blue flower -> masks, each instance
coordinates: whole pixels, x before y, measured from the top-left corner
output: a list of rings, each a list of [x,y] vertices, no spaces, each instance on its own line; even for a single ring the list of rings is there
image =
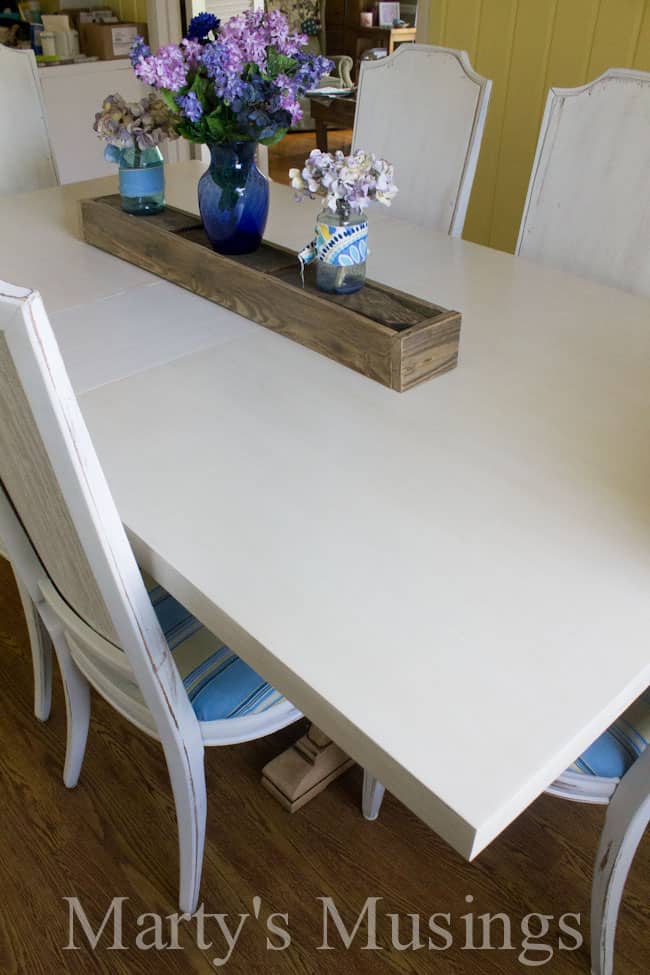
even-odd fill
[[[300,91],[311,90],[323,75],[329,73],[333,68],[333,63],[326,58],[320,55],[316,55],[300,52],[293,56],[298,63],[298,68],[293,77],[296,86]]]
[[[205,68],[208,77],[214,80],[217,86],[226,84],[229,76],[229,55],[227,50],[222,44],[216,43],[208,43],[203,49],[201,60]]]
[[[202,41],[206,39],[209,32],[216,32],[220,24],[220,20],[213,14],[202,12],[194,17],[190,22],[187,32],[187,37],[191,39]]]
[[[176,100],[179,106],[188,119],[192,122],[198,122],[203,114],[203,108],[197,96],[194,92],[190,91],[186,96],[178,96]]]
[[[134,37],[130,50],[129,55],[133,68],[137,65],[141,58],[148,58],[151,54],[151,49],[144,41],[143,36]]]

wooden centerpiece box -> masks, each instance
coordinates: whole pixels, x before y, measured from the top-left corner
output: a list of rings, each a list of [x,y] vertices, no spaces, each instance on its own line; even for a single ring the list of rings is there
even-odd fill
[[[328,294],[316,289],[314,269],[307,267],[302,281],[297,254],[267,241],[255,253],[239,256],[222,256],[212,249],[198,217],[168,206],[161,214],[144,217],[131,215],[120,209],[120,197],[116,195],[81,202],[83,236],[87,242],[252,320],[400,392],[453,368],[457,365],[461,318],[460,314],[369,280],[361,291],[348,295]]]

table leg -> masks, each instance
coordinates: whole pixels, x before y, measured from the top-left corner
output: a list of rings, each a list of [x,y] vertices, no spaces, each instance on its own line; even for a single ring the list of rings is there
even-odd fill
[[[315,120],[316,143],[318,149],[322,152],[328,152],[328,144],[327,127],[326,123],[321,120]]]
[[[353,761],[327,736],[312,724],[306,734],[265,766],[262,773],[262,784],[280,803],[288,811],[295,812],[321,792],[352,765]]]

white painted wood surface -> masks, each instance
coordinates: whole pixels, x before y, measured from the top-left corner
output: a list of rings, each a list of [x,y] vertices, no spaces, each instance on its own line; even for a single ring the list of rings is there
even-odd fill
[[[0,142],[0,196],[56,185],[58,177],[48,133],[48,129],[35,58],[32,50],[14,50],[0,44],[0,117],[3,121],[3,130]]]
[[[181,649],[172,657],[156,617],[83,420],[39,294],[0,282],[0,484],[0,532],[23,592],[47,630],[57,656],[65,692],[68,734],[63,782],[70,788],[77,784],[85,750],[90,713],[89,683],[128,720],[162,742],[176,804],[180,859],[180,910],[194,912],[198,901],[205,831],[206,797],[203,757],[204,745],[230,744],[264,736],[300,718],[300,713],[284,699],[262,713],[222,720],[198,721],[179,674]],[[42,532],[42,511],[46,511],[50,532]],[[46,690],[46,675],[41,675],[41,686]]]
[[[579,89],[550,89],[541,129],[516,251],[527,258],[585,276],[650,297],[650,73],[614,68]]]
[[[107,95],[118,92],[129,101],[140,100],[150,89],[137,79],[128,59],[109,61],[101,61],[44,68],[38,72],[42,88],[50,133],[61,182],[68,183],[104,176],[114,170],[116,165],[107,163],[103,158],[104,144],[93,130],[95,115]]]
[[[66,360],[80,340],[79,303],[89,307],[88,339],[72,370],[83,408],[122,517],[145,567],[403,801],[467,857],[475,855],[592,742],[649,682],[648,639],[650,631],[647,485],[650,479],[649,301],[377,213],[373,217],[370,276],[463,312],[459,369],[400,396],[208,303],[199,322],[196,300],[181,290],[176,314],[164,313],[170,292],[157,279],[80,243],[73,235],[75,198],[91,189],[67,187],[22,198],[20,223],[12,240],[0,239],[0,261],[17,280],[28,278],[46,294]],[[289,188],[273,185],[268,237],[295,248],[307,240],[318,204],[294,204]],[[132,300],[132,349],[143,339],[135,375],[124,351],[110,351],[111,307],[124,317]],[[169,169],[169,196],[174,204],[194,210],[200,163]],[[164,364],[144,320],[146,304],[171,358]],[[0,219],[13,218],[17,200],[0,203]],[[178,356],[177,330],[188,335],[187,356]],[[103,356],[113,362],[100,377],[93,360]],[[74,264],[79,272],[62,286],[63,269]]]
[[[391,161],[395,167],[395,179],[399,192],[391,207],[396,217],[461,236],[477,164],[490,97],[491,82],[474,72],[466,52],[423,44],[402,44],[391,57],[375,61],[362,61],[352,149],[365,149]]]

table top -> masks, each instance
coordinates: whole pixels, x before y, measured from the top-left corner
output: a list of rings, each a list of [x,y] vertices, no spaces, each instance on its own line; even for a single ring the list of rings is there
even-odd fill
[[[474,856],[538,795],[650,682],[650,451],[650,301],[393,219],[385,211],[370,214],[371,277],[463,313],[460,367],[402,395],[76,240],[75,199],[115,190],[112,179],[0,200],[0,226],[13,228],[0,239],[2,277],[41,289],[105,471],[140,562],[340,744],[465,856]],[[267,237],[295,249],[309,239],[317,204],[293,204],[290,189],[274,184]],[[193,211],[200,163],[168,167],[168,202]]]

